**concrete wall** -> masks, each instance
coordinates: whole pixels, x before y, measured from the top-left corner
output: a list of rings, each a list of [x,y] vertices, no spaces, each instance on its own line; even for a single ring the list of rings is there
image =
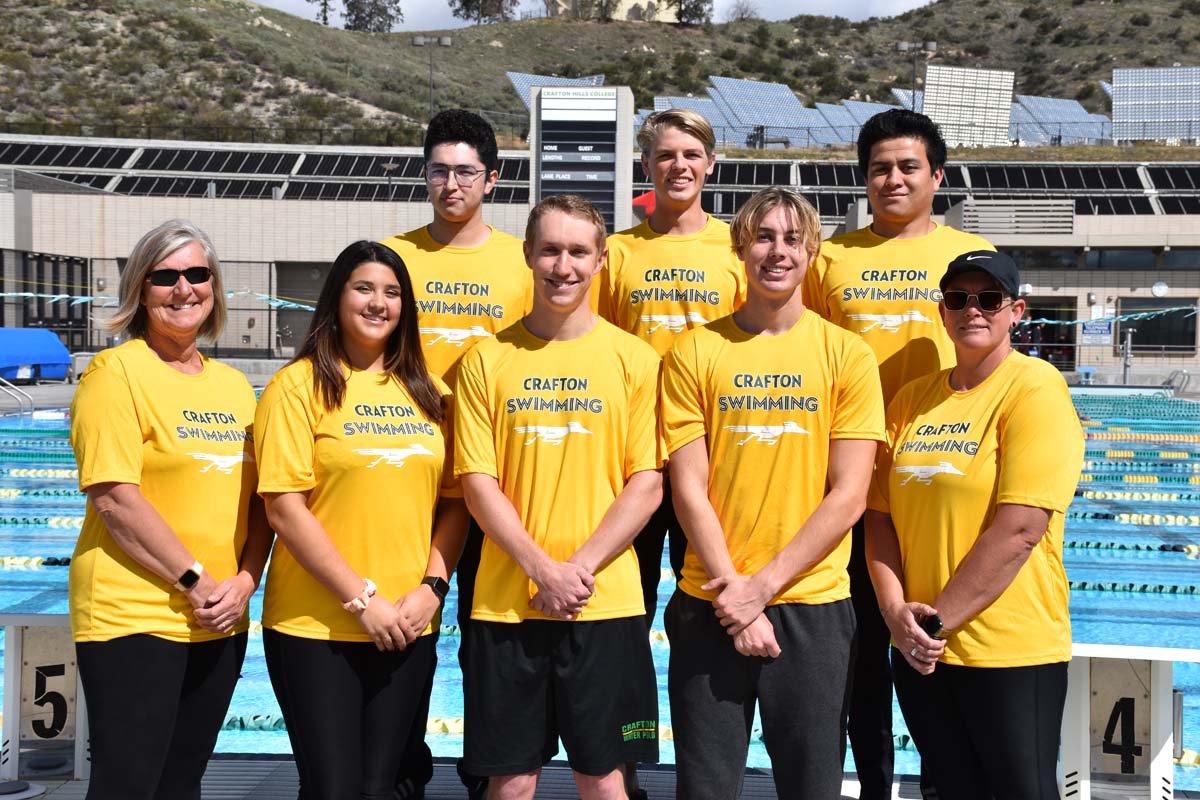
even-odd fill
[[[15,200],[13,192],[0,192],[0,249],[15,249],[14,221],[15,213]]]

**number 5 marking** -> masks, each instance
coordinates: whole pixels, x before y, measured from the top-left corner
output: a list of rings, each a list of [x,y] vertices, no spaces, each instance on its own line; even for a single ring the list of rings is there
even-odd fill
[[[61,692],[47,690],[47,679],[65,676],[65,667],[62,663],[35,667],[34,705],[41,706],[50,705],[51,717],[49,723],[41,719],[33,719],[32,730],[39,738],[50,739],[57,737],[65,728],[68,712],[66,699]]]

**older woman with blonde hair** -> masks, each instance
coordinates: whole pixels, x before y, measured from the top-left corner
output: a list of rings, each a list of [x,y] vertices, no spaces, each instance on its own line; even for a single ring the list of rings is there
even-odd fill
[[[940,796],[951,798],[1017,798],[1039,800],[1057,799],[1056,761],[1071,650],[1068,585],[1063,566],[1063,519],[1079,477],[1085,443],[1064,379],[1051,364],[1014,352],[1009,337],[1025,310],[1016,265],[1003,253],[976,251],[957,256],[941,279],[941,317],[955,348],[956,366],[905,384],[887,409],[888,446],[881,448],[866,524],[868,564],[883,615],[892,636],[892,665],[898,698],[910,731]]]
[[[256,398],[244,375],[199,353],[198,337],[216,338],[227,318],[219,263],[208,236],[187,220],[171,220],[146,233],[134,248],[120,279],[120,303],[108,329],[130,339],[98,354],[81,377],[71,410],[71,439],[79,469],[79,485],[87,494],[86,516],[71,564],[69,602],[73,635],[90,724],[92,775],[87,797],[91,800],[199,800],[201,780],[238,678],[246,647],[247,603],[258,584],[272,542],[262,504],[255,494],[256,475],[251,428]]]

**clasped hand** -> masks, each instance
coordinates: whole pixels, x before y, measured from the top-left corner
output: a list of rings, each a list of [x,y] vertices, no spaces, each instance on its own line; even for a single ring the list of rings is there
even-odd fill
[[[760,581],[751,576],[734,574],[712,579],[701,587],[705,591],[717,592],[717,596],[712,602],[716,615],[731,636],[735,636],[743,631],[760,617],[771,597],[762,586]]]
[[[591,573],[580,565],[569,562],[550,561],[531,578],[538,589],[529,600],[531,608],[547,616],[565,620],[573,620],[583,609],[594,593],[595,579]]]
[[[187,593],[188,600],[193,604],[195,621],[202,628],[220,633],[229,633],[243,617],[247,604],[255,589],[253,579],[243,571],[218,583],[205,571],[201,576],[201,580]]]
[[[923,675],[932,674],[940,657],[945,650],[946,641],[932,638],[920,627],[920,622],[928,617],[938,613],[936,609],[923,603],[915,602],[897,602],[883,610],[883,615],[897,649],[914,670]]]

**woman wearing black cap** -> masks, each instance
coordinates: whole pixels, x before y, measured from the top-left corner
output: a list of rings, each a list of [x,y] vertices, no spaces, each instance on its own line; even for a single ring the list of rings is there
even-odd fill
[[[880,450],[867,519],[869,565],[882,610],[893,639],[892,660],[897,693],[909,729],[942,798],[1057,798],[1056,759],[1071,649],[1067,580],[1062,563],[1064,513],[1072,497],[1082,466],[1083,436],[1064,380],[1050,364],[1013,351],[1009,337],[1025,310],[1015,264],[1004,254],[980,250],[956,257],[941,280],[941,316],[956,350],[957,366],[906,384],[887,409],[888,444]]]

